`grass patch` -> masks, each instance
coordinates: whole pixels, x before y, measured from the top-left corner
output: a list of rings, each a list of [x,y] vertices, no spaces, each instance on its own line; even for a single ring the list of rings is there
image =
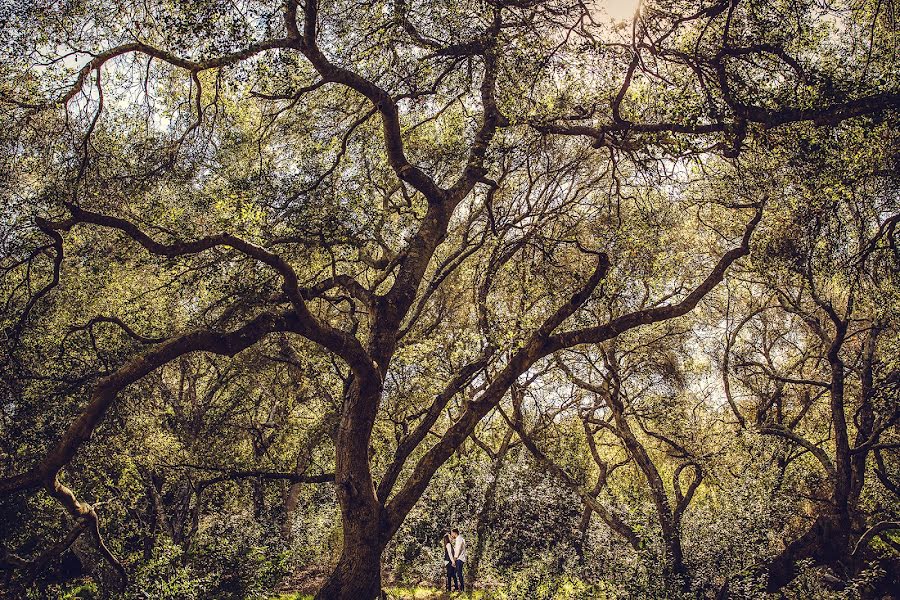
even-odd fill
[[[452,592],[448,593],[438,588],[416,587],[390,587],[385,589],[390,600],[492,600],[492,596],[481,590],[472,591],[467,593]],[[269,600],[313,600],[313,594],[295,593],[284,593],[276,596],[272,596]]]
[[[444,600],[442,599],[489,600],[491,597],[485,591],[479,590],[464,593],[456,592],[447,592],[438,588],[416,587],[391,587],[384,589],[392,600]]]

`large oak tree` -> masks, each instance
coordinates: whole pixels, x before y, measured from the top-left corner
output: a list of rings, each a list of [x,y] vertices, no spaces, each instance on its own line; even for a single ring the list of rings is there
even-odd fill
[[[629,26],[611,27],[599,4],[574,1],[390,2],[100,3],[24,4],[4,17],[2,142],[7,150],[4,221],[4,374],[11,403],[27,387],[67,401],[52,444],[6,460],[0,494],[22,494],[43,488],[75,518],[62,546],[89,530],[109,562],[127,572],[102,541],[97,512],[61,476],[128,388],[194,353],[231,356],[275,343],[332,357],[339,388],[333,439],[333,477],[342,519],[343,551],[319,598],[373,598],[381,592],[380,555],[441,467],[522,378],[568,348],[595,347],[634,329],[685,316],[718,285],[735,262],[751,253],[755,231],[766,225],[766,194],[757,186],[702,186],[714,170],[740,173],[740,162],[769,146],[792,145],[791,128],[837,128],[846,122],[890,120],[900,104],[890,41],[896,35],[878,3],[842,7],[812,3],[647,1]],[[117,351],[48,365],[66,332],[108,328],[119,333]],[[431,399],[411,408],[394,403],[392,380],[417,376],[415,356],[443,355],[443,372],[420,374]],[[373,428],[386,410],[405,424],[387,460],[374,461]],[[703,230],[694,241],[709,251],[676,245],[674,233],[691,225]],[[467,401],[448,423],[444,409],[463,394]],[[649,247],[658,267],[641,270],[641,251]],[[655,237],[635,235],[637,221],[656,225]],[[91,287],[120,294],[125,303],[92,296]],[[297,468],[292,483],[331,479],[331,472],[310,478]],[[838,461],[848,461],[845,436],[838,440]],[[44,561],[15,559],[29,569]]]

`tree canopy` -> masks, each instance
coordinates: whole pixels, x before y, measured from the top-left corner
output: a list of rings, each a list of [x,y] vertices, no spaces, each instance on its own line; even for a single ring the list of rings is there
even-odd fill
[[[603,0],[355,1],[25,1],[0,7],[0,138],[3,176],[0,180],[0,508],[0,590],[29,597],[70,594],[77,584],[124,597],[259,597],[298,585],[322,598],[378,598],[389,584],[435,580],[441,531],[460,523],[471,541],[471,579],[515,597],[677,597],[759,597],[761,593],[877,598],[900,585],[900,469],[897,422],[900,417],[900,291],[897,13],[886,0],[646,0],[624,11]]]

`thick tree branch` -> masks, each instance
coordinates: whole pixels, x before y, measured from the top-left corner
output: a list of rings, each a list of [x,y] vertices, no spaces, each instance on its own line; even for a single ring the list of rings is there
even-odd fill
[[[35,466],[24,473],[0,480],[0,494],[9,494],[17,491],[30,489],[55,481],[57,472],[69,462],[80,447],[91,435],[120,391],[165,364],[185,354],[203,351],[216,354],[232,356],[254,344],[268,334],[278,331],[294,331],[300,327],[297,318],[293,313],[279,314],[263,313],[240,328],[227,333],[205,330],[194,331],[170,338],[128,361],[114,372],[100,380],[93,389],[90,400],[79,416],[70,425],[62,437]]]
[[[595,344],[611,339],[628,330],[639,326],[680,317],[691,311],[716,285],[722,281],[728,268],[734,262],[750,253],[750,238],[762,216],[762,207],[760,207],[745,229],[741,245],[725,253],[705,279],[680,302],[633,312],[616,318],[603,325],[556,334],[548,339],[544,351],[545,355],[562,349],[584,344]]]
[[[171,258],[198,253],[221,246],[232,248],[274,269],[282,277],[282,291],[292,304],[297,317],[295,331],[317,343],[344,359],[360,377],[380,379],[371,359],[357,339],[348,333],[318,321],[309,310],[298,286],[298,278],[292,266],[280,256],[262,247],[228,233],[215,234],[193,241],[180,241],[168,244],[158,242],[128,220],[87,210],[72,204],[66,204],[73,217],[56,223],[46,222],[45,226],[51,230],[67,230],[80,223],[88,223],[122,231],[152,254]],[[368,299],[363,287],[351,285],[352,278],[334,280]]]
[[[856,543],[850,556],[856,557],[860,552],[864,550],[870,540],[875,536],[885,531],[891,530],[900,529],[900,522],[894,521],[884,521],[873,526],[866,530]]]
[[[292,483],[314,484],[323,483],[333,483],[335,479],[334,473],[311,474],[267,471],[263,470],[242,470],[220,469],[209,467],[194,467],[223,473],[218,476],[198,481],[196,485],[199,491],[222,482],[246,479],[254,479],[274,481],[286,481]]]
[[[760,433],[783,438],[788,440],[810,452],[820,462],[829,478],[833,481],[836,476],[836,470],[834,465],[824,450],[789,429],[780,426],[772,425],[767,425],[759,429]]]
[[[594,271],[581,288],[577,291],[551,315],[544,322],[512,357],[504,368],[499,372],[481,395],[469,404],[458,420],[452,425],[438,443],[433,446],[420,458],[403,487],[385,507],[390,523],[389,535],[399,526],[402,519],[425,489],[432,475],[475,428],[482,417],[495,407],[518,378],[540,358],[544,355],[545,341],[550,333],[577,310],[589,297],[605,276],[609,267],[608,256],[599,252]]]
[[[91,72],[95,70],[99,71],[104,64],[113,59],[128,54],[142,54],[188,71],[195,74],[207,70],[219,68],[235,64],[268,50],[280,48],[289,48],[291,40],[287,38],[277,38],[259,42],[241,50],[219,56],[201,60],[193,60],[184,58],[142,42],[135,42],[119,45],[97,54],[85,65],[80,69],[75,81],[61,97],[54,101],[39,104],[19,102],[14,102],[22,107],[39,110],[57,106],[64,106],[83,89]]]
[[[423,441],[442,413],[448,402],[469,383],[471,379],[486,367],[495,350],[492,346],[488,346],[478,358],[461,368],[458,372],[431,404],[423,418],[412,432],[401,440],[396,450],[394,459],[386,471],[377,489],[377,495],[382,502],[386,501],[392,490],[408,457],[417,446]]]

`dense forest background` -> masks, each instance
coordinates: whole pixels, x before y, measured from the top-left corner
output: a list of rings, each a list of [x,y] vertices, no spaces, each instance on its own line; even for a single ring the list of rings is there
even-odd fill
[[[442,585],[440,535],[457,526],[469,540],[468,578],[483,597],[510,598],[893,598],[900,587],[900,248],[898,8],[892,0],[471,0],[304,0],[20,0],[0,3],[0,596],[12,598],[269,598],[298,593],[357,600]]]

